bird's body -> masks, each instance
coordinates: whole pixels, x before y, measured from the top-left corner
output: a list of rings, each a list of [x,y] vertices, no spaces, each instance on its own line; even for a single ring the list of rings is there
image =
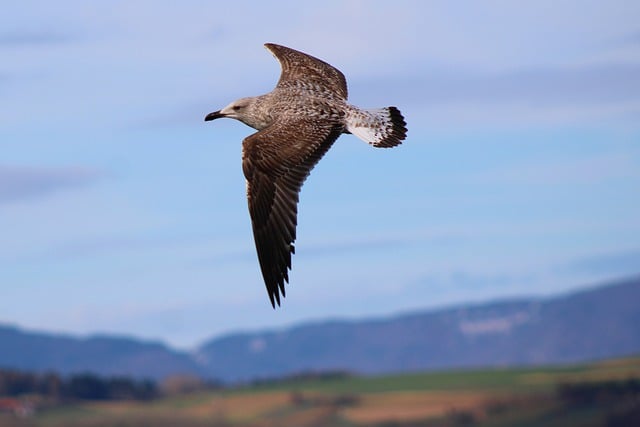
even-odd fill
[[[305,180],[314,166],[342,133],[352,133],[376,147],[392,147],[401,143],[406,136],[406,123],[396,107],[368,110],[360,109],[347,103],[347,85],[343,74],[332,66],[316,58],[286,47],[273,44],[265,44],[280,62],[282,69],[280,80],[272,92],[264,95],[239,99],[221,110],[208,114],[205,120],[227,117],[236,119],[259,131],[243,140],[243,170],[247,183],[247,195],[255,242],[261,269],[272,305],[280,304],[280,292],[284,296],[296,235],[298,194]]]

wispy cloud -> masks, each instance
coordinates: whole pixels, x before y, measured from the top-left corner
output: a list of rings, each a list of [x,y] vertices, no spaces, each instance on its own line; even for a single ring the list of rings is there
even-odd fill
[[[526,162],[517,164],[510,164],[485,171],[476,175],[475,179],[494,184],[506,182],[524,184],[543,184],[547,185],[562,183],[562,185],[589,184],[621,181],[634,179],[637,168],[636,162],[628,150],[624,152],[612,152],[602,156],[602,154],[582,157],[574,156],[570,158],[532,159]]]
[[[364,251],[377,251],[381,249],[395,249],[415,242],[415,239],[411,240],[405,236],[380,236],[376,237],[346,238],[346,239],[329,242],[320,242],[312,243],[305,251],[304,255],[311,257],[328,257],[341,256],[352,253],[361,253]]]
[[[29,262],[66,261],[98,256],[106,256],[115,254],[130,253],[138,254],[156,251],[175,251],[187,254],[198,250],[199,246],[210,244],[212,240],[211,236],[189,235],[185,234],[179,236],[144,233],[130,234],[106,235],[87,237],[65,241],[49,247],[39,248],[21,256],[13,256],[9,261]]]
[[[73,41],[76,38],[70,34],[52,30],[45,30],[23,31],[13,30],[15,31],[4,31],[0,32],[0,47],[16,47],[39,46],[45,46],[69,43]]]
[[[616,40],[619,44],[627,46],[640,46],[640,30],[637,31],[629,34]]]
[[[37,197],[44,196],[60,190],[76,187],[88,184],[97,180],[101,175],[98,171],[91,169],[80,167],[27,167],[0,165],[0,204]]]
[[[559,268],[560,271],[565,272],[595,273],[617,275],[627,275],[640,273],[640,248],[636,248],[625,251],[619,251],[596,254],[577,259],[564,265]]]
[[[20,259],[26,261],[49,261],[53,260],[58,261],[83,257],[89,257],[97,255],[122,252],[124,251],[139,252],[163,246],[167,243],[161,237],[153,236],[110,236],[106,237],[97,237],[65,242],[53,247],[43,249]]]
[[[640,73],[640,64],[612,64],[610,65],[594,65],[575,67],[528,69],[492,74],[459,70],[451,70],[427,73],[411,79],[405,79],[401,88],[406,96],[422,103],[431,104],[479,102],[489,104],[509,102],[540,105],[594,103],[636,100],[640,97],[640,83],[637,77]]]
[[[389,98],[398,104],[427,109],[440,116],[451,116],[458,122],[464,119],[461,110],[474,112],[486,120],[491,114],[502,123],[520,122],[524,114],[538,122],[540,118],[550,118],[569,120],[586,115],[606,117],[613,115],[627,115],[630,111],[637,113],[640,108],[640,63],[614,63],[610,64],[586,64],[579,66],[547,68],[530,68],[492,73],[456,68],[422,71],[401,79],[387,80],[381,85],[379,79],[354,81],[352,93],[357,93],[359,103],[373,103]],[[369,87],[380,88],[375,91],[364,90]],[[370,98],[372,91],[377,96],[375,100]]]

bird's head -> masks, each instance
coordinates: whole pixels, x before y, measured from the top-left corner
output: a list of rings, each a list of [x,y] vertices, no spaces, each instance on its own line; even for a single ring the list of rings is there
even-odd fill
[[[243,121],[247,115],[250,108],[253,102],[254,98],[241,98],[231,103],[219,111],[215,111],[207,115],[204,120],[209,121],[219,118],[225,117],[232,118]]]

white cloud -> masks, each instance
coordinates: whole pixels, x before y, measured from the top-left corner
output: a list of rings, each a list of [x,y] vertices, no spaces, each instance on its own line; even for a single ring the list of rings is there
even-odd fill
[[[102,174],[95,170],[83,167],[33,167],[0,165],[0,204],[42,196],[61,190],[89,184],[95,182]]]

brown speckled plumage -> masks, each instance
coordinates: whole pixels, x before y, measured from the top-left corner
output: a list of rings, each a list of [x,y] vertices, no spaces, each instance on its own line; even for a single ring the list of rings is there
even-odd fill
[[[234,118],[258,130],[243,141],[242,160],[243,171],[247,181],[247,197],[259,262],[271,303],[280,305],[280,293],[284,297],[296,236],[298,195],[303,184],[313,168],[342,133],[352,133],[376,147],[392,147],[401,143],[406,138],[406,124],[399,110],[394,107],[371,110],[360,109],[347,103],[347,87],[345,77],[340,71],[323,61],[287,47],[269,43],[265,45],[279,61],[282,69],[280,79],[272,92],[261,96],[240,99],[219,110],[206,116],[205,120],[227,117]]]

